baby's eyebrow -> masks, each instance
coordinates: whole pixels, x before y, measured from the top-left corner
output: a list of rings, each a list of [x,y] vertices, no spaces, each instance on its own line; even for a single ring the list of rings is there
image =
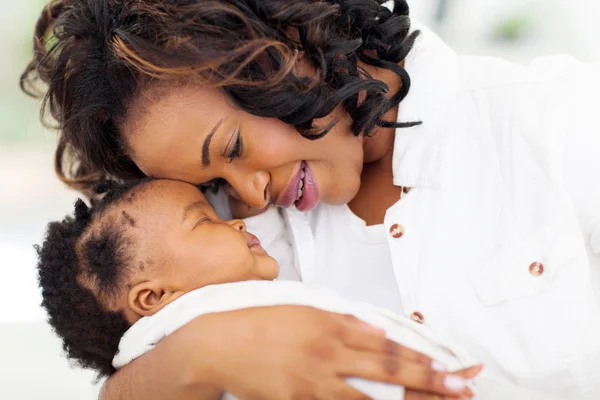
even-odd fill
[[[206,206],[207,206],[207,202],[205,201],[200,200],[190,204],[186,207],[183,213],[182,221],[183,221],[187,218],[187,214],[191,211],[197,208],[202,208]]]

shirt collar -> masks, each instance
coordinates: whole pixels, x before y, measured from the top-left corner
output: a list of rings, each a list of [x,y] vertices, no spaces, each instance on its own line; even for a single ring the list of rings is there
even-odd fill
[[[405,67],[411,78],[411,87],[409,93],[399,106],[398,121],[405,122],[422,121],[422,125],[409,128],[400,128],[396,130],[393,159],[394,184],[398,186],[440,188],[441,184],[441,161],[443,144],[447,128],[448,114],[451,103],[456,97],[458,80],[457,75],[457,56],[440,38],[427,28],[413,21],[413,27],[422,31],[412,50],[405,60]]]

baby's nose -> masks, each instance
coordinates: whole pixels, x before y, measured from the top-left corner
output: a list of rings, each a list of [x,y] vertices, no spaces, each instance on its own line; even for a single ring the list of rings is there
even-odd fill
[[[246,231],[246,226],[243,220],[239,219],[235,219],[235,220],[228,221],[228,224],[233,228],[237,230],[242,232]]]

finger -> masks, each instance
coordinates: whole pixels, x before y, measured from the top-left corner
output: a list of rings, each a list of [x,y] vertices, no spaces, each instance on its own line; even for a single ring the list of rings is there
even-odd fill
[[[472,379],[479,375],[483,369],[483,365],[479,364],[470,367],[453,372],[454,375],[460,376],[468,380]],[[464,391],[464,395],[468,398],[473,398],[474,394],[468,386]]]
[[[335,387],[329,396],[325,397],[327,399],[342,399],[347,400],[345,399],[354,400],[369,400],[373,399],[364,393],[345,383],[341,383],[339,386]]]
[[[344,327],[350,330],[359,330],[373,335],[379,337],[385,337],[385,329],[368,323],[352,315],[348,314],[337,314],[333,313],[340,321]]]
[[[473,378],[477,376],[483,369],[483,365],[480,364],[470,367],[452,372],[453,375],[457,375],[462,377],[468,380]],[[433,398],[442,398],[442,397],[423,392],[419,392],[407,391],[407,393],[411,393],[411,396],[414,396],[419,399],[422,398],[426,399]],[[471,399],[474,395],[473,391],[467,386],[464,390],[460,398]]]
[[[444,397],[423,392],[407,391],[405,393],[404,400],[440,400],[444,399]]]
[[[479,364],[467,368],[452,372],[452,374],[460,376],[468,380],[472,379],[479,375],[483,369],[483,365]],[[471,389],[467,387],[464,392],[464,395],[468,396],[468,398],[473,398],[474,394]]]
[[[483,369],[483,365],[479,364],[471,367],[470,367],[453,372],[453,374],[458,375],[466,379],[471,379],[476,377]]]
[[[404,400],[461,400],[468,400],[472,397],[468,396],[463,396],[456,398],[449,397],[445,396],[441,396],[423,392],[409,391],[407,390],[405,393]]]
[[[474,394],[470,388],[468,387],[467,386],[463,392],[463,395],[467,397],[467,398],[471,398],[475,395]]]
[[[451,396],[456,398],[463,394],[466,387],[466,380],[460,376],[445,372],[436,371],[423,364],[398,357],[393,357],[361,351],[346,352],[341,353],[339,366],[337,367],[338,373],[344,376],[354,376],[377,381],[402,385],[409,389],[424,391],[434,394]]]
[[[416,392],[411,390],[407,390],[405,393],[404,400],[440,400],[444,398],[442,396],[434,395],[422,392]]]
[[[442,363],[435,363],[431,357],[399,344],[384,336],[385,331],[379,328],[370,325],[350,315],[344,316],[348,328],[342,336],[342,340],[346,347],[356,350],[361,350],[379,353],[393,357],[405,358],[405,359],[429,366],[434,365],[436,370],[444,370]],[[371,336],[371,332],[376,333]]]

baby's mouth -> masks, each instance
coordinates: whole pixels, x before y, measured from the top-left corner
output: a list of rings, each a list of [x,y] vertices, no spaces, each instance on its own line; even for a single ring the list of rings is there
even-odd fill
[[[244,233],[246,237],[248,248],[253,252],[260,253],[258,254],[266,255],[267,253],[261,245],[261,243],[259,239],[254,235],[250,233],[246,232],[244,232]]]
[[[261,246],[261,242],[260,241],[256,236],[249,233],[247,233],[247,244],[249,248],[256,246]]]

